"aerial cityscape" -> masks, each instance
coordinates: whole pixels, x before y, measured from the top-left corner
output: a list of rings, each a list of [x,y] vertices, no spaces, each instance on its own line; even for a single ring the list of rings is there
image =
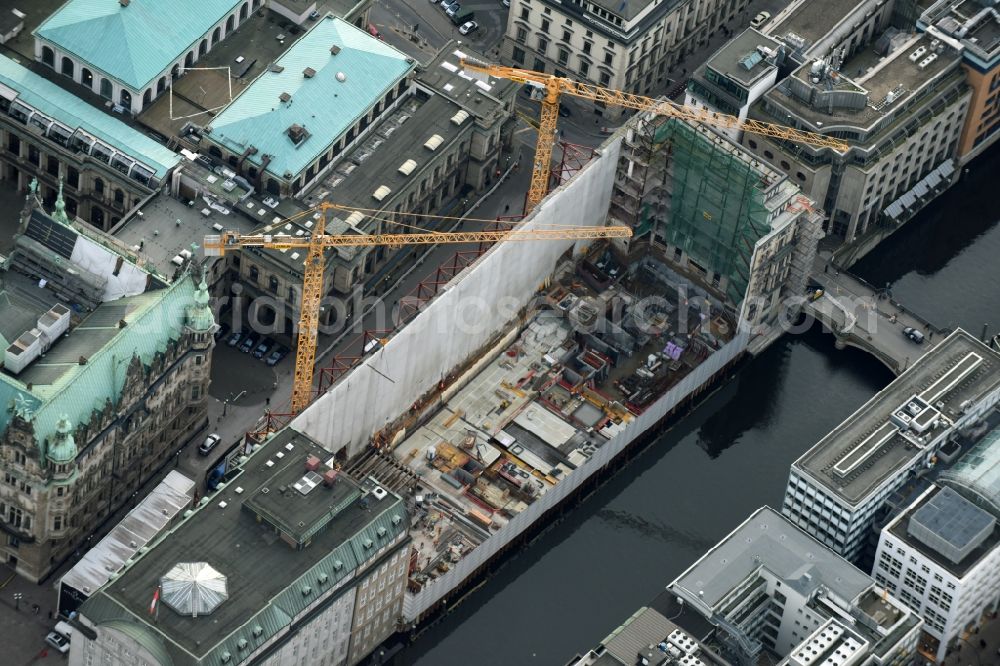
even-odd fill
[[[1000,178],[1000,0],[0,0],[0,538],[0,665],[134,666],[911,666],[1000,664],[1000,209],[989,194]]]

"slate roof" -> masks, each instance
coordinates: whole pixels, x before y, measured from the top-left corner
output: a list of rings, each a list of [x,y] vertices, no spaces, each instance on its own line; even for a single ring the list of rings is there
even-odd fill
[[[11,89],[10,94],[0,88],[0,92],[24,103],[69,128],[71,132],[79,129],[86,132],[153,169],[160,179],[179,162],[179,156],[169,149],[110,115],[91,106],[78,97],[27,69],[6,56],[0,55],[0,84]]]
[[[135,0],[124,6],[116,0],[69,0],[36,29],[33,34],[59,47],[137,91],[142,91],[191,48],[197,49],[198,43],[211,28],[229,13],[236,10],[244,0]]]
[[[282,71],[266,70],[212,121],[210,139],[239,155],[252,145],[258,151],[246,159],[260,167],[265,154],[271,157],[266,170],[280,178],[287,172],[295,176],[327,149],[376,102],[398,84],[417,64],[393,47],[341,19],[329,15],[317,23],[275,63]],[[309,136],[296,145],[287,132],[294,124],[304,128]],[[287,103],[280,100],[283,93],[291,97]],[[308,77],[303,74],[310,67],[314,73]],[[332,46],[339,46],[339,53],[331,53]],[[338,72],[344,75],[344,81],[338,81]]]

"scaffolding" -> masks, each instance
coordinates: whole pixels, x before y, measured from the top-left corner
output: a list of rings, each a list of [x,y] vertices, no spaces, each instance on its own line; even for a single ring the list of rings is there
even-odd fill
[[[749,281],[751,262],[755,243],[769,232],[768,211],[764,205],[763,191],[769,184],[764,173],[738,155],[741,149],[706,129],[670,119],[661,123],[653,129],[647,161],[651,165],[661,163],[665,165],[663,183],[669,194],[669,204],[657,201],[656,192],[647,191],[636,229],[662,230],[664,242],[686,253],[689,266],[703,273],[707,282],[714,282],[711,272],[724,279],[726,295],[734,304],[743,301]],[[657,158],[664,153],[667,159]],[[651,184],[647,173],[646,184]]]

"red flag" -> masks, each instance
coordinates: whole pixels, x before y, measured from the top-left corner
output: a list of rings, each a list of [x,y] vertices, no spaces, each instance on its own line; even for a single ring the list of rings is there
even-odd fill
[[[149,609],[149,613],[152,614],[156,611],[156,608],[160,594],[160,590],[159,585],[155,590]]]

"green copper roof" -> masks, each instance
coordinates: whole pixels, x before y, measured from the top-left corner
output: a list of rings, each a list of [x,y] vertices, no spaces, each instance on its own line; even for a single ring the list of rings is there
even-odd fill
[[[128,365],[135,354],[145,366],[151,363],[156,353],[165,351],[169,342],[182,336],[188,309],[194,299],[196,285],[188,275],[165,288],[103,304],[74,330],[78,335],[97,335],[99,331],[92,321],[109,320],[108,315],[115,315],[105,327],[117,328],[118,315],[126,323],[81,365],[75,361],[56,376],[51,384],[35,385],[29,390],[23,382],[6,374],[0,374],[0,426],[4,429],[8,426],[15,410],[20,409],[23,416],[33,422],[36,441],[44,447],[46,440],[50,446],[56,441],[59,421],[64,418],[77,425],[89,422],[94,411],[103,409],[108,400],[116,403],[123,388]],[[59,344],[67,344],[74,338],[70,337]]]
[[[213,327],[215,323],[211,308],[209,304],[209,298],[208,287],[203,275],[192,298],[193,305],[189,306],[187,316],[187,324],[192,330],[199,331],[208,331]]]
[[[0,55],[0,82],[17,93],[17,99],[74,131],[80,129],[107,143],[114,148],[147,165],[161,178],[180,160],[177,154],[117,119],[91,106],[78,97],[27,69],[5,56]]]
[[[290,48],[277,62],[283,71],[265,71],[211,122],[211,138],[239,156],[251,145],[258,151],[246,158],[260,167],[265,154],[271,157],[266,170],[281,178],[286,172],[295,176],[329,148],[340,136],[414,68],[416,64],[403,53],[339,18],[327,16]],[[304,127],[308,136],[297,145],[291,139],[287,131],[293,125]],[[307,67],[315,71],[311,77],[303,76]],[[289,102],[281,102],[280,96],[286,93],[290,96]],[[333,45],[341,49],[335,55],[330,52]],[[338,80],[338,74],[343,74],[344,81]]]
[[[73,435],[73,426],[65,415],[59,419],[56,425],[56,431],[53,442],[49,445],[46,455],[51,461],[57,464],[72,462],[76,457],[78,452]]]
[[[199,42],[212,27],[237,8],[245,0],[134,0],[125,6],[116,0],[69,0],[41,24],[33,34],[59,47],[137,91],[142,91],[188,51],[193,49],[197,53]]]

